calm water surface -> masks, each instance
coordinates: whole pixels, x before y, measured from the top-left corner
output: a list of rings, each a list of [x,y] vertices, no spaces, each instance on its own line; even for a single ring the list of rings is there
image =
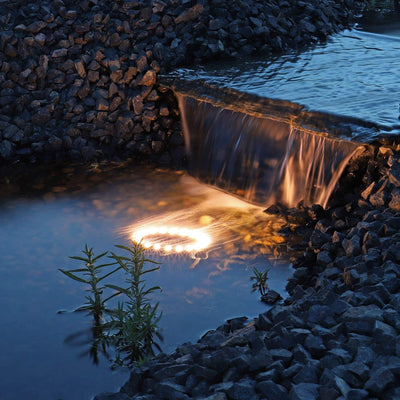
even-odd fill
[[[64,277],[57,268],[79,268],[77,261],[69,259],[69,255],[79,255],[86,242],[97,254],[109,250],[115,251],[114,244],[128,244],[133,225],[142,226],[165,221],[170,225],[175,221],[182,225],[207,229],[214,239],[209,253],[203,252],[197,260],[188,255],[162,256],[154,252],[149,255],[162,263],[161,269],[148,278],[149,284],[160,284],[164,290],[154,298],[159,301],[163,314],[161,325],[165,339],[163,351],[172,351],[176,345],[186,341],[196,341],[204,332],[221,324],[228,318],[245,315],[254,316],[267,309],[259,300],[259,296],[251,291],[252,267],[270,268],[270,286],[284,295],[284,287],[291,272],[290,263],[273,259],[271,252],[282,239],[273,232],[280,228],[280,221],[268,219],[261,210],[215,190],[199,184],[181,173],[136,169],[131,172],[108,176],[103,182],[86,187],[86,183],[70,181],[73,187],[58,185],[47,188],[39,195],[20,195],[11,199],[3,195],[0,210],[0,303],[2,311],[2,329],[0,345],[0,376],[1,400],[32,399],[68,399],[72,400],[87,399],[103,391],[116,391],[127,379],[128,371],[111,372],[108,361],[103,359],[95,367],[86,352],[91,344],[67,343],[65,338],[89,328],[89,320],[84,315],[71,313],[58,314],[58,310],[72,310],[83,302],[85,287]],[[86,336],[78,336],[79,341]]]

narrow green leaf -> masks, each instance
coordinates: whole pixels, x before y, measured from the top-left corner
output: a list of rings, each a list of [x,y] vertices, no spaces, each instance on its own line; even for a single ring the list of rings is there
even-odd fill
[[[111,289],[118,291],[120,293],[126,294],[129,293],[129,290],[118,286],[116,285],[110,284],[106,284],[105,286]]]
[[[64,270],[62,269],[58,269],[67,276],[74,280],[79,281],[83,283],[89,283],[89,282],[75,275],[69,271]]]
[[[94,270],[96,270],[106,267],[111,266],[117,264],[114,262],[112,263],[101,264],[96,266],[95,266]]]
[[[122,267],[120,266],[118,267],[112,271],[103,276],[99,278],[98,277],[98,282],[99,282],[105,279],[116,272],[117,271],[121,269]]]
[[[103,253],[102,253],[99,255],[93,258],[93,262],[94,262],[100,258],[105,256],[108,252],[107,251]]]

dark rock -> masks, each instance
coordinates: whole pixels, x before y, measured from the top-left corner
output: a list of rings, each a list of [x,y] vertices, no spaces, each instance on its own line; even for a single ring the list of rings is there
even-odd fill
[[[271,349],[270,352],[270,354],[274,360],[281,360],[285,363],[287,363],[291,361],[292,357],[293,356],[291,352],[285,349]]]
[[[235,400],[250,400],[259,398],[256,395],[254,384],[252,381],[243,379],[245,380],[240,381],[233,384],[231,388],[227,390],[227,393],[230,399]]]
[[[309,242],[310,247],[317,249],[321,247],[326,243],[330,241],[331,241],[331,236],[327,234],[320,231],[318,231],[314,230],[310,238],[310,244]]]
[[[319,336],[309,335],[306,339],[304,344],[305,348],[309,351],[313,358],[319,358],[325,353],[326,349],[325,345],[324,345],[322,340]]]
[[[261,298],[262,301],[267,304],[273,304],[282,299],[281,295],[277,292],[271,289],[269,289],[266,294],[262,295]]]
[[[269,400],[286,400],[289,398],[288,395],[287,390],[282,386],[276,383],[271,380],[265,380],[267,381],[262,381],[256,384],[256,390],[259,392]]]
[[[293,353],[293,359],[301,363],[302,364],[307,364],[307,362],[311,359],[311,355],[301,344],[297,344],[293,349],[292,351]]]
[[[289,394],[289,399],[292,400],[316,400],[320,397],[319,396],[318,392],[319,386],[318,384],[308,383],[299,383],[301,384],[293,385],[292,387]]]
[[[294,384],[307,383],[311,383],[318,384],[318,368],[315,366],[311,364],[306,364],[293,378],[293,382]]]
[[[365,384],[364,388],[374,395],[383,396],[385,390],[389,387],[396,382],[396,379],[392,372],[386,367],[382,367],[377,370],[372,370],[370,376],[369,380]]]
[[[355,362],[345,365],[339,365],[333,369],[334,374],[344,379],[351,387],[360,388],[362,387],[369,375],[369,369],[367,365],[362,362]]]
[[[368,399],[369,397],[369,392],[363,389],[350,389],[347,394],[347,400],[359,400]]]
[[[348,257],[353,257],[358,255],[362,253],[361,252],[360,239],[358,235],[354,235],[348,240],[349,239],[344,239],[343,243],[343,247],[346,253],[347,258]]]
[[[370,305],[366,306],[355,307],[348,309],[343,315],[343,319],[347,328],[349,332],[353,332],[362,334],[366,334],[370,333],[374,328],[376,320],[383,321],[383,314],[382,310],[375,305]]]
[[[157,384],[154,389],[156,394],[157,395],[164,399],[173,400],[188,400],[191,398],[185,393],[186,389],[182,386],[168,381],[164,381]]]

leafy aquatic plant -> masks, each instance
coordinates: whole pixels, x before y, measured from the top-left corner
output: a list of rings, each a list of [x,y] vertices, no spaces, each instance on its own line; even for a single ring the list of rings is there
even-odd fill
[[[93,342],[90,353],[94,361],[98,360],[96,350],[100,349],[113,360],[114,364],[120,365],[124,364],[132,365],[154,355],[154,348],[161,351],[159,343],[162,339],[158,326],[161,316],[158,312],[158,303],[152,307],[149,296],[156,290],[161,290],[158,286],[146,288],[144,275],[159,269],[158,265],[152,268],[146,268],[147,263],[158,264],[145,257],[145,252],[140,243],[133,242],[131,247],[119,245],[115,246],[128,252],[128,256],[121,256],[114,253],[110,256],[113,262],[96,265],[97,261],[108,254],[108,251],[95,257],[93,250],[86,245],[83,251],[85,257],[74,256],[70,258],[84,262],[83,268],[69,270],[59,269],[62,273],[74,280],[87,284],[90,295],[86,296],[87,302],[74,311],[87,311],[94,317]],[[103,283],[103,280],[114,274],[118,271],[124,271],[126,287]],[[116,308],[109,308],[106,303],[117,295],[123,297],[126,301],[119,301]],[[105,349],[113,345],[116,354],[115,358],[111,357]],[[105,290],[113,293],[104,297]],[[103,268],[112,269],[104,273]]]
[[[86,296],[87,303],[77,308],[75,311],[87,311],[93,316],[95,321],[99,323],[105,311],[107,311],[105,307],[107,301],[116,296],[119,293],[115,293],[103,299],[102,297],[105,287],[100,285],[102,281],[119,270],[122,266],[119,266],[111,271],[99,276],[104,268],[118,264],[115,262],[96,265],[96,262],[109,253],[105,252],[97,256],[94,255],[93,249],[86,244],[83,252],[86,257],[76,256],[72,256],[69,258],[81,261],[84,263],[84,267],[70,270],[58,269],[64,274],[73,280],[87,284],[90,287],[86,290],[90,292],[90,294]]]
[[[253,269],[254,275],[250,279],[255,281],[252,286],[252,290],[253,292],[258,290],[261,296],[263,296],[267,291],[267,287],[268,273],[270,270],[268,269],[264,271],[259,271],[255,266]]]
[[[129,247],[118,245],[118,247],[128,252],[128,256],[122,256],[112,253],[112,257],[126,273],[125,283],[128,284],[126,288],[114,285],[108,285],[106,286],[124,295],[128,300],[124,303],[118,303],[118,307],[110,312],[111,319],[107,326],[109,336],[116,346],[119,358],[121,360],[129,365],[142,360],[148,357],[154,356],[154,348],[161,350],[158,342],[163,340],[158,328],[158,323],[161,317],[158,311],[158,302],[152,307],[149,297],[154,291],[162,290],[159,286],[146,288],[143,276],[148,273],[153,272],[159,269],[158,265],[152,268],[144,268],[147,263],[158,264],[152,260],[145,258],[145,252],[143,248],[139,243],[133,242],[133,247]]]

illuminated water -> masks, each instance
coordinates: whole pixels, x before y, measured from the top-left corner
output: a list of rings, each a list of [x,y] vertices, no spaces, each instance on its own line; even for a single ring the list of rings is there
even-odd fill
[[[354,118],[378,126],[377,130],[356,129],[353,125],[349,134],[356,141],[370,141],[383,133],[397,134],[400,132],[398,88],[400,84],[400,39],[397,31],[392,29],[381,34],[358,31],[349,31],[335,35],[324,44],[318,45],[300,53],[296,52],[274,58],[251,60],[231,63],[227,62],[181,69],[174,74],[178,79],[195,82],[205,82],[209,85],[221,88],[225,88],[265,98],[285,101],[302,106],[305,111],[326,113],[338,116],[350,119]]]
[[[58,310],[70,310],[82,304],[85,293],[82,285],[64,277],[57,269],[79,267],[68,255],[79,255],[86,242],[97,253],[115,249],[112,245],[120,243],[127,244],[134,225],[143,227],[164,221],[208,230],[213,240],[210,251],[200,252],[195,259],[188,254],[158,256],[154,251],[148,255],[162,262],[161,270],[149,277],[149,284],[160,284],[164,290],[156,297],[164,314],[161,321],[165,339],[164,350],[171,351],[177,345],[186,341],[196,341],[206,330],[215,328],[230,317],[256,315],[266,309],[256,294],[251,292],[252,267],[271,267],[270,286],[283,294],[286,280],[291,273],[288,262],[275,260],[273,255],[283,238],[275,233],[280,227],[280,221],[268,219],[260,210],[207,187],[182,174],[137,168],[114,174],[103,175],[93,172],[85,179],[76,179],[69,168],[54,174],[69,183],[60,181],[48,187],[32,182],[26,193],[18,194],[18,190],[9,185],[9,192],[16,192],[16,196],[7,195],[3,184],[0,212],[0,303],[2,311],[2,322],[0,348],[0,384],[2,400],[39,399],[83,400],[103,391],[116,391],[127,379],[127,371],[111,372],[105,359],[96,367],[87,355],[78,356],[89,348],[89,343],[80,346],[64,343],[68,336],[88,328],[86,316],[79,314],[58,314]]]
[[[341,140],[298,127],[289,121],[277,120],[271,117],[246,113],[246,107],[225,108],[220,102],[214,102],[208,98],[199,98],[176,91],[179,103],[189,163],[189,172],[203,182],[214,185],[229,192],[242,197],[248,201],[265,206],[278,203],[293,208],[301,202],[305,205],[319,204],[325,207],[349,159],[358,152],[359,144],[349,141]]]

